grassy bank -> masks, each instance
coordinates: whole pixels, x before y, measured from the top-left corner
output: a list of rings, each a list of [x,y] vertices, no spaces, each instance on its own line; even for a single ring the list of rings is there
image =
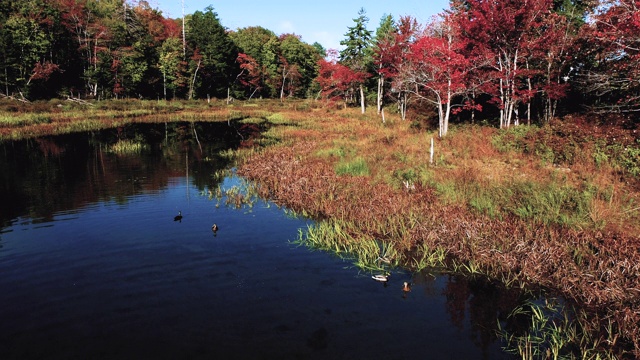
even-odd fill
[[[389,115],[384,125],[375,115],[361,115],[355,110],[311,109],[303,112],[284,111],[267,117],[272,127],[264,139],[273,145],[246,151],[239,168],[240,173],[261,183],[264,194],[285,205],[328,220],[328,228],[312,229],[312,241],[319,237],[329,238],[327,248],[350,249],[342,243],[380,241],[393,247],[394,262],[413,269],[425,264],[443,266],[449,270],[500,280],[506,287],[545,288],[591,312],[581,320],[580,329],[603,334],[592,339],[586,348],[604,348],[614,357],[640,356],[640,220],[638,174],[640,147],[637,134],[629,124],[611,126],[568,119],[542,127],[522,127],[506,130],[470,125],[455,127],[445,139],[437,139],[437,131]],[[435,152],[431,163],[430,142],[433,137]],[[332,234],[331,227],[340,229],[338,234]]]
[[[208,121],[221,121],[236,120],[251,117],[265,117],[270,113],[256,103],[247,103],[227,104],[221,100],[205,101],[154,101],[120,100],[93,102],[76,102],[65,100],[55,100],[43,102],[24,103],[12,101],[8,99],[0,99],[0,141],[25,139],[45,135],[52,135],[84,131],[92,131],[120,126],[128,123],[141,122]],[[274,109],[285,106],[277,102],[273,102]]]
[[[437,139],[437,130],[416,119],[403,122],[388,109],[385,123],[371,110],[364,116],[358,110],[325,108],[314,102],[266,102],[254,103],[131,101],[127,102],[103,102],[90,105],[63,102],[57,103],[0,105],[0,140],[84,130],[96,130],[129,122],[198,121],[225,121],[233,119],[268,129],[260,138],[247,139],[237,152],[239,173],[259,183],[259,192],[281,204],[324,221],[300,237],[323,248],[363,254],[358,260],[362,269],[384,270],[378,258],[382,254],[390,263],[415,270],[432,266],[500,281],[505,287],[546,289],[586,311],[574,331],[592,335],[579,338],[586,344],[574,344],[583,358],[596,358],[602,351],[618,358],[640,357],[640,130],[637,123],[621,120],[566,118],[542,127],[519,126],[505,131],[481,125],[456,125],[444,139]],[[434,144],[433,162],[429,149],[432,139]]]

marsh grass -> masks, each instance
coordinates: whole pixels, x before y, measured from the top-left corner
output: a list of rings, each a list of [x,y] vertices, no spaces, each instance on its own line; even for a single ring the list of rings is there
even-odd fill
[[[233,185],[227,186],[220,185],[216,187],[203,190],[201,196],[206,197],[212,201],[216,201],[215,208],[222,206],[231,207],[235,209],[243,209],[251,211],[255,205],[261,198],[257,185],[251,182],[237,176],[233,170],[220,170],[211,175],[215,182],[221,182],[228,177]]]
[[[24,104],[9,103],[5,101],[0,102],[0,140],[16,140],[35,137],[43,135],[52,135],[83,131],[91,131],[109,128],[133,122],[221,121],[235,121],[252,117],[263,118],[273,113],[262,107],[237,107],[227,106],[224,101],[213,101],[209,104],[205,101],[161,101],[123,100],[111,100],[86,103],[92,105],[87,105],[63,101],[39,102]],[[267,102],[269,107],[274,105]],[[282,104],[277,106],[282,109]]]
[[[511,323],[512,331],[507,331],[504,324],[498,323],[498,336],[505,341],[504,350],[519,356],[523,360],[546,359],[617,359],[617,357],[603,350],[602,346],[604,342],[615,343],[617,337],[610,321],[601,334],[594,336],[589,332],[584,330],[587,315],[583,312],[565,304],[558,299],[547,298],[539,301],[529,301],[513,310],[507,317],[506,322]],[[520,324],[519,330],[514,324]]]
[[[363,271],[372,272],[387,272],[398,265],[399,253],[394,247],[392,243],[385,243],[365,234],[354,234],[350,231],[355,227],[351,224],[335,220],[326,220],[308,226],[306,230],[299,229],[298,239],[294,243],[308,247],[312,249],[327,251],[340,257],[341,259],[352,262],[354,266]]]
[[[579,303],[589,304],[590,314],[601,312],[613,319],[615,326],[640,320],[640,312],[624,320],[619,309],[626,306],[637,311],[637,295],[624,289],[640,287],[630,274],[635,273],[632,259],[640,260],[637,236],[640,230],[640,217],[633,204],[638,195],[634,188],[620,182],[620,170],[604,164],[598,172],[586,142],[576,138],[565,142],[564,124],[503,130],[480,126],[456,126],[445,139],[435,139],[435,163],[429,163],[429,141],[433,134],[390,116],[386,124],[347,111],[328,111],[320,118],[281,111],[290,123],[278,127],[278,136],[287,140],[287,145],[268,147],[239,164],[242,173],[270,189],[269,196],[281,204],[327,220],[341,219],[340,236],[327,235],[332,240],[325,249],[345,253],[351,246],[340,243],[379,239],[398,250],[400,266],[418,269],[442,266],[442,270],[501,281],[508,288],[527,289],[533,286],[559,293]],[[640,357],[640,326],[625,329],[625,338]],[[368,172],[359,172],[352,162],[358,158],[367,164]],[[310,238],[324,238],[332,225],[324,225],[326,229],[312,234]],[[597,325],[585,326],[584,332],[599,332]],[[361,264],[371,264],[371,258],[363,255]],[[619,354],[621,350],[608,347],[612,354]],[[363,174],[358,176],[342,176],[338,174]]]
[[[335,169],[337,175],[367,176],[370,174],[369,166],[364,158],[360,157],[357,157],[352,160],[344,160],[337,163]]]
[[[102,108],[70,105],[48,111],[38,104],[38,113],[50,117],[51,122],[16,126],[0,126],[0,139],[31,137],[86,129],[93,130],[127,122],[192,121],[233,121],[245,119],[265,119],[266,131],[252,145],[227,154],[238,161],[239,173],[256,182],[255,194],[269,198],[296,213],[324,220],[303,235],[305,241],[346,257],[363,269],[375,269],[384,243],[396,252],[393,265],[418,268],[444,265],[443,270],[496,279],[513,288],[541,287],[584,306],[592,322],[581,320],[579,333],[598,334],[607,323],[621,335],[618,339],[594,337],[579,341],[584,348],[605,349],[615,356],[631,353],[640,359],[640,285],[638,281],[640,218],[637,170],[640,144],[629,129],[601,125],[594,127],[570,118],[540,127],[517,126],[507,130],[475,125],[452,126],[448,136],[438,140],[433,129],[416,114],[417,126],[390,113],[384,125],[376,115],[361,115],[357,109],[318,109],[302,102],[260,102],[260,106],[226,105],[220,102],[194,102],[164,103],[131,101]],[[238,189],[211,190],[220,204],[245,206],[246,191]],[[537,349],[522,342],[526,354],[554,355],[548,344]],[[151,109],[156,105],[158,114],[124,113],[133,108]],[[429,142],[433,136],[435,144],[434,164],[429,162]],[[10,115],[30,112],[22,105],[17,105]]]
[[[30,113],[16,114],[4,112],[0,112],[0,126],[5,127],[21,127],[29,125],[47,124],[52,121],[51,116],[47,114],[34,113]]]

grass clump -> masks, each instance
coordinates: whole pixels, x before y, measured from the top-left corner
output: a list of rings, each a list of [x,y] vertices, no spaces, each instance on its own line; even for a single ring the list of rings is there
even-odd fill
[[[365,176],[369,176],[370,172],[369,168],[365,159],[361,157],[356,157],[355,159],[348,161],[341,161],[336,165],[335,170],[337,175]]]
[[[514,309],[507,317],[507,323],[498,323],[498,334],[505,342],[504,351],[520,356],[522,360],[545,359],[614,359],[618,357],[603,351],[601,347],[604,343],[615,344],[618,337],[610,323],[603,330],[603,335],[595,336],[582,330],[589,324],[588,315],[584,312],[562,303],[559,299],[548,298],[544,300],[535,301],[530,300]]]
[[[389,271],[391,267],[397,266],[400,255],[392,243],[383,243],[370,236],[361,233],[353,232],[356,228],[353,224],[337,220],[328,220],[309,225],[306,230],[300,229],[296,244],[303,245],[313,249],[327,251],[336,255],[344,260],[350,261],[359,269],[372,272]]]
[[[546,224],[556,224],[573,226],[584,224],[588,218],[589,206],[592,198],[589,192],[580,192],[578,189],[568,186],[559,185],[555,183],[545,184],[541,184],[528,181],[513,184],[510,190],[512,201],[507,206],[513,213],[522,218]]]

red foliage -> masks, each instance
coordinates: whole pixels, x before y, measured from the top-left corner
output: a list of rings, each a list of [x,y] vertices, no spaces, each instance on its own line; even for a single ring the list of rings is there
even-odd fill
[[[411,44],[414,42],[420,31],[417,21],[413,18],[409,16],[405,16],[400,18],[397,31],[392,36],[378,42],[375,52],[375,65],[379,68],[378,72],[387,78],[394,78],[399,72],[405,62],[405,56],[409,53]]]
[[[48,61],[43,62],[39,62],[35,65],[30,78],[29,81],[36,80],[48,80],[51,75],[55,72],[61,71],[58,65]]]
[[[320,70],[316,80],[320,85],[326,99],[335,100],[342,98],[346,99],[350,92],[354,90],[357,85],[363,83],[369,75],[365,72],[358,72],[338,62],[334,59],[324,60],[326,59],[322,59],[318,62]]]
[[[262,72],[260,64],[252,57],[248,55],[243,53],[239,53],[237,58],[237,62],[238,62],[242,71],[238,77],[238,79],[243,86],[246,86],[252,88],[259,89],[263,86],[261,84]]]
[[[507,126],[518,120],[512,118],[519,104],[528,102],[539,89],[540,84],[536,84],[532,81],[540,68],[533,66],[545,61],[545,57],[550,55],[553,60],[558,55],[547,46],[557,41],[558,32],[545,32],[549,27],[547,20],[551,15],[553,0],[525,0],[485,1],[481,0],[457,1],[452,1],[456,26],[466,43],[465,54],[486,59],[483,66],[478,68],[476,76],[483,85],[482,90],[492,97],[500,111],[500,126]],[[546,88],[556,96],[561,95],[562,87],[552,89],[554,85],[547,81]]]
[[[594,22],[589,26],[585,27],[585,38],[588,43],[594,45],[593,49],[595,50],[599,67],[600,76],[592,80],[597,84],[598,93],[602,93],[617,89],[622,90],[622,95],[618,99],[619,105],[626,105],[632,108],[640,108],[640,98],[638,94],[640,87],[640,2],[636,0],[606,0],[601,8],[601,11],[594,16]]]

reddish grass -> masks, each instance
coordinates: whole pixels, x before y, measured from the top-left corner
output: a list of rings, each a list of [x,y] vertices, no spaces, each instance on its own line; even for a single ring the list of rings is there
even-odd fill
[[[355,110],[338,110],[275,102],[255,107],[204,106],[200,109],[173,110],[156,116],[145,116],[117,121],[156,122],[193,116],[219,121],[232,117],[266,117],[265,113],[282,113],[286,125],[273,126],[267,135],[272,139],[280,139],[282,144],[250,150],[239,165],[239,173],[259,183],[262,195],[296,210],[304,210],[315,217],[340,219],[353,224],[351,231],[394,242],[399,250],[404,250],[408,260],[421,244],[447,249],[450,262],[462,263],[472,261],[489,277],[504,280],[512,286],[542,287],[561,295],[588,310],[593,328],[601,331],[610,320],[613,332],[620,334],[620,343],[608,345],[615,354],[622,355],[622,343],[629,344],[635,357],[640,358],[640,209],[628,209],[629,201],[640,199],[639,180],[605,164],[598,167],[593,163],[594,139],[608,143],[633,144],[638,139],[637,124],[621,119],[610,121],[568,118],[532,132],[522,140],[530,150],[543,145],[561,159],[554,163],[542,162],[535,151],[499,153],[492,145],[490,138],[501,132],[493,128],[477,126],[454,127],[446,139],[436,139],[435,164],[429,164],[429,141],[438,133],[433,129],[415,128],[410,121],[402,122],[396,115],[388,114],[386,125],[376,116],[362,116]],[[488,217],[470,208],[466,196],[476,190],[506,188],[519,181],[540,184],[559,184],[584,191],[590,186],[599,189],[590,205],[589,221],[570,227],[525,220],[499,208],[498,216]],[[52,115],[53,122],[17,128],[0,127],[0,136],[22,132],[26,137],[58,133],[61,127],[79,122],[76,118],[64,118],[64,112]],[[336,163],[357,157],[365,159],[370,170],[370,176],[337,176],[335,169]],[[454,183],[461,196],[456,201],[444,203],[436,190],[437,184]],[[413,186],[407,189],[402,183],[402,174],[413,174]],[[117,119],[97,117],[101,127],[113,126]],[[414,115],[414,122],[427,127],[430,119]],[[245,147],[264,143],[252,137],[245,140]],[[318,154],[339,149],[338,155],[324,156]]]
[[[293,144],[269,147],[242,160],[239,173],[260,183],[263,194],[286,206],[309,213],[319,218],[335,218],[351,222],[355,231],[396,243],[397,247],[409,254],[420,244],[447,249],[451,261],[462,262],[472,261],[491,277],[507,280],[513,286],[546,288],[581,306],[592,314],[593,327],[603,329],[603,319],[612,320],[613,328],[627,344],[631,344],[636,357],[640,356],[640,240],[638,223],[623,227],[615,224],[599,228],[572,228],[527,221],[507,213],[498,218],[488,218],[472,211],[464,204],[443,205],[431,187],[417,186],[411,191],[389,183],[389,172],[408,166],[422,166],[428,169],[428,136],[410,129],[407,124],[396,121],[395,125],[382,126],[376,119],[364,121],[354,117],[337,115],[321,122],[306,120],[297,113],[287,114],[287,118],[296,119],[296,127],[279,129]],[[449,138],[438,141],[451,165],[431,167],[436,182],[454,178],[457,183],[482,186],[504,184],[520,178],[532,181],[553,181],[559,177],[555,166],[542,164],[530,155],[499,154],[486,139],[498,130],[488,128],[472,127],[452,134]],[[317,151],[333,147],[336,142],[344,142],[357,154],[365,157],[374,169],[369,177],[337,176],[334,169],[336,157],[316,157]],[[616,193],[637,198],[637,193],[617,180],[615,173],[592,175],[590,167],[577,160],[573,165],[579,164],[563,175],[566,183],[580,184],[583,177],[595,177],[598,186],[612,185],[616,187]],[[608,220],[621,214],[613,203],[593,202],[593,215]],[[392,228],[399,223],[408,223],[415,220],[406,231]],[[393,153],[401,153],[411,160],[403,165]],[[610,344],[612,352],[621,351],[617,344]]]

